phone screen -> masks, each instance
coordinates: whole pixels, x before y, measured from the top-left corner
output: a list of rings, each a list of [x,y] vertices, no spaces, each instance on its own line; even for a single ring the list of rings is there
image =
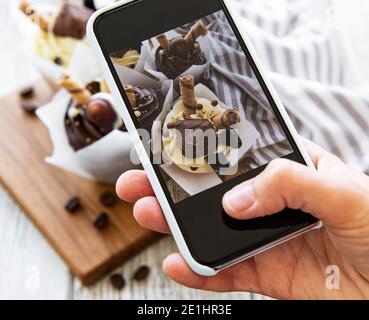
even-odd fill
[[[193,257],[199,262],[216,268],[235,258],[316,222],[314,218],[302,212],[287,210],[274,216],[246,221],[235,220],[226,215],[222,208],[222,197],[229,190],[239,184],[256,176],[274,159],[285,158],[305,164],[299,151],[231,17],[220,0],[192,1],[145,0],[139,1],[101,16],[94,25],[96,34],[120,91],[143,141],[148,143],[152,163]]]

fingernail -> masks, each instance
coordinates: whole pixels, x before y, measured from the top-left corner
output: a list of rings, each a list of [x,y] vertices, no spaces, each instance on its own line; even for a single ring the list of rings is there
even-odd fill
[[[240,186],[226,193],[223,200],[227,210],[230,213],[237,213],[244,212],[250,208],[253,204],[255,200],[255,196],[253,187],[251,183],[247,183],[242,186]]]

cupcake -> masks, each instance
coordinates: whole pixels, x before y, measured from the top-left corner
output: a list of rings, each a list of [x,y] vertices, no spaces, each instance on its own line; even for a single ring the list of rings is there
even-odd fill
[[[200,44],[197,40],[200,36],[205,37],[208,31],[201,21],[198,21],[184,37],[182,35],[178,35],[169,40],[165,34],[162,34],[156,37],[160,45],[155,52],[155,62],[157,69],[170,79],[175,79],[182,74],[195,65],[203,65],[207,63],[206,58]]]
[[[96,142],[114,130],[122,127],[122,121],[115,110],[113,100],[111,95],[108,90],[104,80],[89,82],[86,87],[82,86],[79,82],[68,75],[63,75],[59,82],[60,87],[66,89],[72,96],[67,108],[64,119],[65,129],[70,146],[76,151],[84,148]]]
[[[129,48],[114,53],[110,55],[110,57],[114,65],[122,66],[133,69],[135,68],[137,64],[140,57],[140,54],[138,50],[130,48]]]
[[[71,56],[76,45],[85,39],[87,21],[94,11],[84,6],[79,6],[67,1],[62,1],[58,8],[53,12],[43,13],[39,12],[28,0],[22,0],[19,5],[19,9],[35,24],[40,28],[34,39],[34,50],[41,57],[51,61],[60,66],[67,67]]]
[[[162,111],[163,105],[164,100],[162,96],[159,92],[149,88],[145,88],[140,86],[133,86],[129,84],[124,86],[124,89],[132,107],[135,115],[139,124],[140,128],[151,132],[152,127],[154,122]]]
[[[240,115],[236,110],[230,109],[223,109],[219,100],[209,100],[195,95],[194,80],[194,76],[185,76],[180,78],[180,89],[181,97],[168,114],[164,123],[163,134],[163,144],[165,153],[172,162],[180,168],[191,173],[210,173],[218,170],[219,165],[226,165],[226,156],[229,152],[231,147],[229,134],[235,134],[235,130],[230,130],[240,122]],[[226,139],[219,139],[220,132],[225,132]],[[215,142],[209,141],[211,136],[215,137]],[[241,147],[241,142],[238,137],[239,144],[238,147]],[[216,161],[209,163],[210,158]]]

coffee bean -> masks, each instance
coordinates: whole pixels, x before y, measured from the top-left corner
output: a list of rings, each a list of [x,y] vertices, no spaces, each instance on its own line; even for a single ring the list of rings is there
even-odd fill
[[[126,282],[123,276],[119,274],[114,274],[110,277],[110,281],[113,287],[118,290],[122,290],[125,286]]]
[[[112,207],[116,204],[117,200],[117,197],[111,192],[105,192],[100,195],[100,202],[103,206],[108,207]]]
[[[33,97],[34,95],[34,88],[32,87],[27,87],[23,89],[19,92],[20,97],[23,99],[29,99]]]
[[[95,216],[93,220],[93,224],[97,229],[101,230],[106,228],[109,222],[109,217],[105,212],[101,212]]]
[[[81,203],[80,198],[76,197],[72,197],[65,205],[65,210],[66,210],[71,213],[73,213],[77,211],[81,206]]]
[[[56,57],[54,60],[54,62],[55,64],[60,66],[61,65],[63,64],[63,60],[59,57]]]
[[[37,106],[33,101],[28,100],[24,100],[23,102],[22,100],[21,106],[24,111],[33,115],[38,108],[38,104]]]
[[[133,279],[137,281],[141,281],[145,280],[149,276],[150,270],[148,266],[140,266],[135,272],[133,276]]]

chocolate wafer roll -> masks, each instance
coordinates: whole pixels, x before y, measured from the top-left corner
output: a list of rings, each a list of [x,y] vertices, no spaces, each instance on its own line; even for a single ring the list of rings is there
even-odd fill
[[[186,119],[190,119],[192,115],[196,113],[197,105],[196,96],[195,98],[194,81],[194,77],[192,76],[184,76],[180,78],[180,91],[184,108],[184,118]]]
[[[170,45],[170,43],[165,34],[160,34],[160,35],[155,38],[158,40],[158,41],[161,47],[161,48],[166,49],[168,49]]]
[[[60,87],[65,89],[71,94],[73,99],[76,104],[81,105],[85,105],[91,97],[91,93],[80,83],[75,79],[73,79],[70,75],[66,74],[65,74],[59,79],[58,84]]]
[[[221,114],[219,114],[211,119],[215,128],[218,129],[222,129],[229,128],[236,124],[240,122],[240,116],[238,112],[236,110],[232,109],[228,109]]]
[[[191,42],[195,42],[196,39],[201,36],[206,36],[208,32],[207,28],[206,28],[202,22],[203,21],[198,21],[191,29],[185,37],[184,37],[186,41]]]
[[[46,17],[39,13],[37,11],[30,3],[30,2],[26,0],[22,0],[19,5],[19,9],[27,16],[30,18],[33,23],[38,24],[41,29],[46,32],[50,30],[53,26],[50,26],[50,22]]]

